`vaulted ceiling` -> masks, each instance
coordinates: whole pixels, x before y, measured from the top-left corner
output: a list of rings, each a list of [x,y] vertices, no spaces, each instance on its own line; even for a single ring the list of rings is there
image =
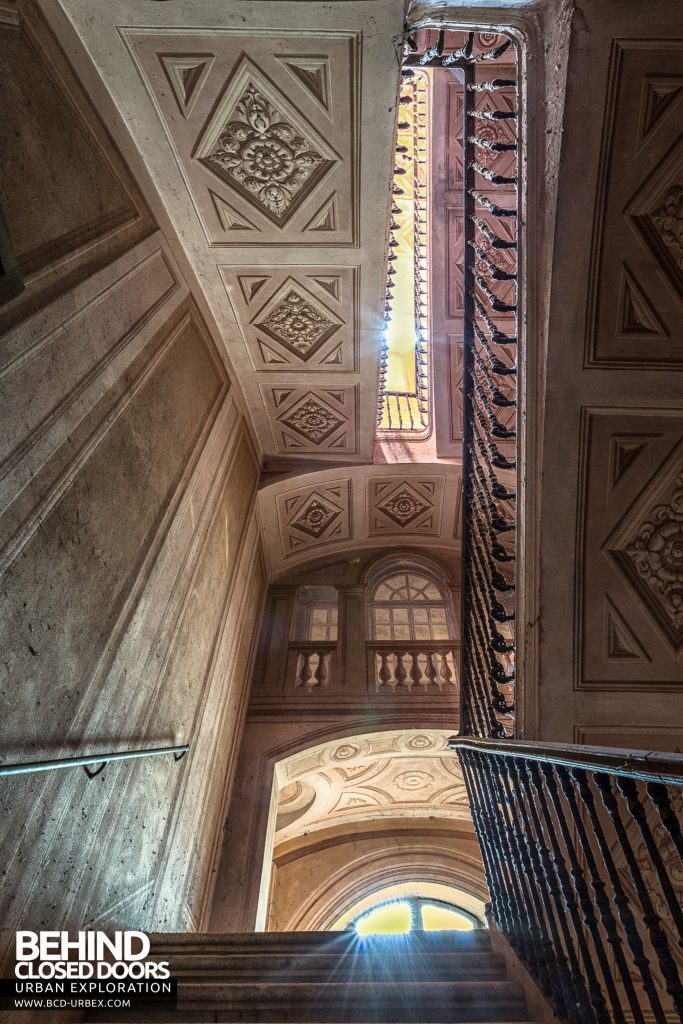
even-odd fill
[[[117,139],[132,166],[144,163],[166,217],[203,292],[242,392],[265,459],[360,462],[372,460],[388,206],[399,70],[396,47],[403,23],[403,0],[361,0],[329,5],[237,0],[193,0],[192,4],[113,1],[99,5],[94,19],[90,0],[47,0],[74,59],[80,63],[102,112],[116,105],[130,136]],[[74,29],[98,73],[95,77],[74,40]]]
[[[409,730],[369,734],[323,744],[294,757],[278,768],[279,790],[275,840],[277,844],[324,829],[368,820],[438,818],[470,822],[471,816],[464,780],[458,762],[447,748],[448,733],[436,730],[422,731]]]
[[[266,556],[271,574],[277,574],[303,562],[350,547],[355,550],[388,545],[451,550],[460,546],[460,467],[456,465],[390,464],[347,468],[343,471],[329,469],[292,476],[261,488],[258,499]]]

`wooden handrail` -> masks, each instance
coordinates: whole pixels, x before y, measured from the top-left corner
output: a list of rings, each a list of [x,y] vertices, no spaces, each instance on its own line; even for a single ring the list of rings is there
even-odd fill
[[[683,785],[683,754],[621,748],[608,748],[540,742],[526,742],[515,740],[490,740],[471,737],[453,736],[448,741],[449,748],[455,750],[472,749],[485,754],[494,754],[574,768],[607,773],[647,781],[652,781],[675,785]]]
[[[597,771],[655,782],[664,782],[673,785],[683,785],[683,754],[672,754],[655,751],[634,751],[612,746],[582,746],[577,744],[528,742],[516,739],[477,739],[472,736],[451,736],[448,743],[452,751],[473,750],[483,754],[498,754],[529,761],[543,761],[547,764],[563,765],[567,768],[583,768],[587,771]]]

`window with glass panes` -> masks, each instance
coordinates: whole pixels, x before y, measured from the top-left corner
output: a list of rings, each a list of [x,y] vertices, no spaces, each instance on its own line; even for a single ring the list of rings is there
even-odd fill
[[[437,584],[431,579],[413,572],[392,573],[381,581],[375,590],[371,606],[371,627],[374,640],[445,640],[450,638],[448,607],[446,599]]]
[[[300,588],[297,600],[293,640],[298,641],[336,641],[338,624],[338,594],[334,587],[307,587]]]

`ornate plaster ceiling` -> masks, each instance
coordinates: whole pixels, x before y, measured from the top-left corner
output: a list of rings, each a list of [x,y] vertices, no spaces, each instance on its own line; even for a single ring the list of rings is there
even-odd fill
[[[328,470],[292,477],[264,487],[258,497],[260,521],[271,574],[276,574],[302,562],[343,549],[359,549],[381,545],[455,549],[460,545],[460,467],[455,465],[391,465],[355,467],[343,471]]]
[[[471,821],[468,799],[457,756],[447,749],[448,732],[407,730],[365,735],[328,743],[296,755],[278,767],[277,777],[279,785],[275,840],[277,844],[324,829],[386,819],[443,818],[465,822]]]
[[[163,224],[169,222],[200,285],[224,343],[225,356],[236,372],[264,455],[349,462],[372,460],[386,231],[399,68],[394,42],[402,31],[404,0],[353,0],[338,4],[257,0],[195,0],[190,4],[111,0],[92,13],[91,0],[46,0],[71,56],[89,80],[93,97],[106,117],[113,100],[130,134],[116,139],[132,165],[144,164],[155,188],[147,196]]]

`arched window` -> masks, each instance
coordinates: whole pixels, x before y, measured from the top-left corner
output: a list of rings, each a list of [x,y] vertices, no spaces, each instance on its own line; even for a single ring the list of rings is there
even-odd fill
[[[359,915],[349,926],[360,935],[401,934],[417,931],[470,931],[478,926],[478,922],[473,915],[459,906],[440,900],[413,897],[383,903]]]
[[[452,606],[447,596],[445,580],[438,578],[437,574],[419,565],[409,565],[397,572],[397,566],[390,567],[374,581],[370,589],[370,621],[369,626],[371,639],[383,641],[402,640],[446,640],[454,637]]]

